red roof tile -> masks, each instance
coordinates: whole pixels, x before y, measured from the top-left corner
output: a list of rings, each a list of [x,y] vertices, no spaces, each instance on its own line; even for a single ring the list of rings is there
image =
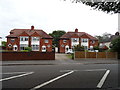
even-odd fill
[[[61,39],[65,38],[65,39],[73,37],[71,36],[75,34],[78,35],[80,37],[83,35],[87,35],[89,39],[94,40],[99,40],[89,34],[84,32],[67,32],[67,33],[63,35],[60,37]]]
[[[9,37],[19,37],[19,35],[23,33],[24,32],[25,32],[30,36],[34,33],[36,32],[37,33],[43,38],[52,38],[52,37],[42,30],[38,29],[30,30],[32,29],[14,29],[10,31],[10,35],[6,36]]]

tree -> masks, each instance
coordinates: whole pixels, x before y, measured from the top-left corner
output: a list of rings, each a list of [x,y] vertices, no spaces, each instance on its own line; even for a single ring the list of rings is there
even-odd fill
[[[2,41],[2,46],[5,47],[6,47],[7,42],[6,41]]]
[[[51,33],[48,34],[53,37],[53,45],[56,47],[58,47],[59,42],[59,38],[66,33],[64,30],[58,30],[56,31],[56,30]]]
[[[101,42],[105,42],[109,41],[112,35],[112,34],[106,32],[104,33],[100,36],[101,35],[96,36],[98,35],[94,36],[98,39],[99,43]]]
[[[119,52],[120,54],[120,37],[119,37],[115,39],[111,42],[111,50],[117,52]]]
[[[119,52],[118,53],[118,59],[120,59],[120,37],[117,38],[111,42],[111,46],[109,47],[111,47],[111,51]]]
[[[112,0],[112,2],[108,0],[69,0],[73,2],[71,3],[76,3],[80,2],[86,5],[93,7],[93,9],[97,9],[108,13],[120,13],[120,1],[118,0]],[[63,0],[65,1],[67,0]],[[98,1],[99,1],[99,2],[98,3]]]

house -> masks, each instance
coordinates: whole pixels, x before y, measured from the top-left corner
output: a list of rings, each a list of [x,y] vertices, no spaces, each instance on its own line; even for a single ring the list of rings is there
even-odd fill
[[[62,36],[60,37],[59,44],[59,52],[61,53],[65,53],[69,50],[67,49],[73,49],[74,47],[75,46],[79,44],[79,45],[84,46],[84,48],[88,50],[89,48],[93,48],[94,46],[98,46],[98,39],[97,39],[89,34],[84,32],[78,32],[78,28],[77,30],[76,28],[74,32],[68,32]]]
[[[10,35],[6,36],[7,40],[7,50],[8,50],[18,51],[25,50],[25,47],[31,47],[32,49],[32,51],[48,52],[52,52],[52,40],[53,38],[45,32],[43,30],[39,29],[34,29],[34,26],[31,26],[31,29],[14,29],[10,31]]]
[[[100,41],[99,47],[105,49],[110,49],[110,47],[111,41],[112,41],[117,38],[120,37],[120,33],[118,32],[116,32],[115,35],[113,35],[109,38],[101,42]]]

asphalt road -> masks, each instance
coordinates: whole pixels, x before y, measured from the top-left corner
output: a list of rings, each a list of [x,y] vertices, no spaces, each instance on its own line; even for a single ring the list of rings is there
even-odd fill
[[[117,88],[119,88],[118,77],[118,65],[117,63],[111,64],[79,64],[75,62],[74,64],[71,64],[75,61],[67,61],[70,63],[66,64],[42,64],[34,65],[36,64],[16,65],[4,65],[2,68],[3,72],[1,73],[0,74],[2,74],[2,79],[1,77],[0,82],[2,82],[2,86],[3,90],[8,89],[6,88],[12,89],[10,88],[15,88],[25,90],[23,89],[32,90],[37,90],[41,88],[80,88],[81,90],[84,88],[88,88],[88,89],[92,88],[99,89],[106,89],[106,88],[110,90],[110,89],[113,90]],[[53,60],[52,62],[54,62]]]

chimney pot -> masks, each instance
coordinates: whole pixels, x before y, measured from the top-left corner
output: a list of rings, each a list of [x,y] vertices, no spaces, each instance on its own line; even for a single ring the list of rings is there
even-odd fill
[[[78,29],[76,27],[75,32],[78,32]]]
[[[31,30],[34,30],[34,26],[31,26]]]

